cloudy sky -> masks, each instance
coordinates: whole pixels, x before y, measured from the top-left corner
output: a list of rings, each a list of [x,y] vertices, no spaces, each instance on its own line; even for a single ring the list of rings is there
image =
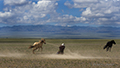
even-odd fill
[[[88,26],[103,26],[101,25],[108,26],[120,26],[120,0],[0,0],[0,27],[4,26],[19,25],[37,25],[39,24],[52,25],[73,26],[71,25]]]

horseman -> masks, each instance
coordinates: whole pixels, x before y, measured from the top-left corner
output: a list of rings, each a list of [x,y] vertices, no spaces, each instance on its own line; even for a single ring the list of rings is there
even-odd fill
[[[59,47],[59,52],[58,50],[57,54],[64,54],[65,44],[63,42]]]

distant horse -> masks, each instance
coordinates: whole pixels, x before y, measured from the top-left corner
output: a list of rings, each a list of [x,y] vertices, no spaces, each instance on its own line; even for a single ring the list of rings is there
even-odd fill
[[[45,39],[41,39],[39,42],[35,42],[33,45],[29,46],[29,50],[31,48],[33,48],[33,54],[35,54],[34,51],[38,49],[40,50],[40,47],[42,52],[43,48],[42,47],[43,43],[46,44]]]
[[[116,44],[114,40],[110,40],[112,41],[108,41],[106,45],[105,45],[103,49],[106,49],[106,51],[110,50],[111,52],[112,45],[115,44]]]

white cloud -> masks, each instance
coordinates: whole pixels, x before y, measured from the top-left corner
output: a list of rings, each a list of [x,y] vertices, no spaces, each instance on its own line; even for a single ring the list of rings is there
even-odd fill
[[[73,2],[79,3],[86,2],[98,2],[98,0],[73,0]]]
[[[82,10],[77,12],[81,12],[77,15],[82,15],[78,17],[74,15],[70,14],[65,14],[66,10],[62,9],[63,14],[64,12],[63,16],[61,12],[61,14],[56,12],[57,8],[57,6],[60,4],[56,2],[59,0],[37,0],[34,2],[33,2],[29,0],[4,0],[4,6],[5,4],[4,12],[0,12],[0,23],[13,23],[11,24],[22,23],[38,24],[49,23],[54,23],[66,25],[79,24],[79,23],[86,24],[97,24],[95,25],[104,24],[108,24],[113,25],[114,23],[117,24],[120,22],[120,12],[120,1],[118,0],[72,0],[72,2],[68,0],[63,4],[67,6],[70,8],[76,8]]]
[[[84,17],[78,17],[70,15],[62,15],[64,16],[59,16],[53,19],[49,19],[48,21],[54,22],[58,22],[57,25],[59,24],[60,25],[75,25],[86,21],[87,19]]]
[[[108,21],[108,19],[106,18],[99,18],[99,20],[104,21]]]
[[[65,5],[71,8],[85,8],[94,4],[98,3],[100,1],[98,0],[73,0],[73,4],[72,4],[68,1],[66,1],[64,5]]]
[[[39,24],[43,23],[47,19],[46,16],[51,14],[55,14],[56,12],[56,6],[59,4],[55,1],[45,0],[38,1],[37,3],[25,0],[5,0],[4,3],[6,5],[8,5],[4,8],[5,12],[0,12],[0,17],[2,17],[2,19],[0,19],[0,22],[3,23],[4,23],[4,22],[9,24],[10,23],[15,23],[13,24],[22,23],[26,23],[37,24],[35,23]],[[9,17],[11,16],[11,18],[7,18]],[[25,3],[27,4],[24,4]],[[15,6],[16,5],[18,6]]]
[[[4,0],[4,5],[22,5],[28,3],[26,0]]]
[[[92,13],[89,7],[85,9],[87,10],[81,13],[83,14],[81,15],[86,16],[92,14]]]
[[[13,14],[10,12],[3,12],[5,13],[1,12],[0,13],[0,18],[11,17]]]
[[[68,1],[64,4],[67,6],[73,8],[81,8],[79,9],[84,8],[86,8],[86,10],[83,10],[82,15],[81,13],[82,17],[85,17],[83,18],[87,19],[84,23],[86,22],[86,21],[91,22],[95,24],[96,24],[100,25],[98,24],[104,25],[105,24],[110,25],[114,25],[115,24],[116,26],[117,22],[120,22],[119,17],[120,19],[120,12],[119,14],[120,10],[120,1],[118,0],[73,0],[73,3],[71,3]]]

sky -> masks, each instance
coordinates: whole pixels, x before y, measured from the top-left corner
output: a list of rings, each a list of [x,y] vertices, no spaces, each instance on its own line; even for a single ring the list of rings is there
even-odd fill
[[[54,25],[69,26],[73,26],[75,25],[80,26],[110,26],[119,27],[120,25],[120,0],[0,0],[0,27],[5,26],[22,25]]]

